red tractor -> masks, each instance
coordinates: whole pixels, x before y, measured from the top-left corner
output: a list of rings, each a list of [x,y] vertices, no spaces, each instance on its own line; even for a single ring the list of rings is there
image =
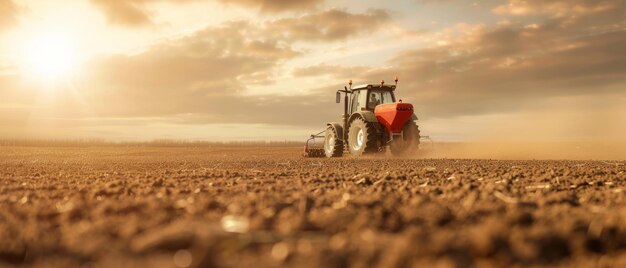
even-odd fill
[[[403,155],[416,150],[420,142],[420,132],[416,123],[417,118],[414,112],[413,105],[397,100],[394,93],[398,80],[396,76],[395,80],[396,85],[386,86],[383,80],[380,84],[369,84],[352,87],[352,81],[342,90],[338,90],[336,94],[336,102],[341,103],[341,93],[344,93],[344,113],[341,122],[328,123],[326,130],[312,135],[305,145],[304,152],[304,157],[341,157],[345,151],[356,156],[390,150],[393,155]],[[324,138],[323,148],[315,148],[317,138]]]

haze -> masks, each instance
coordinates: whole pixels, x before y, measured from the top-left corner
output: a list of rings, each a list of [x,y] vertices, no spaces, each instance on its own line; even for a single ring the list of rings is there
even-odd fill
[[[141,140],[162,139],[214,140],[299,140],[323,128],[325,122],[337,120],[342,107],[334,103],[334,93],[351,79],[360,84],[400,78],[397,93],[403,101],[416,105],[421,131],[439,141],[623,141],[626,128],[626,8],[624,0],[428,1],[424,0],[388,1],[335,1],[313,0],[292,1],[250,0],[102,0],[30,1],[0,0],[0,138]]]

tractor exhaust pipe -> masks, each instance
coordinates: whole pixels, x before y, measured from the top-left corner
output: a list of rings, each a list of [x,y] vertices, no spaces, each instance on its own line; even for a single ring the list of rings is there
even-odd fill
[[[348,122],[348,94],[346,93],[344,95],[344,113],[343,117],[344,121],[343,124],[344,130],[347,126]],[[344,137],[342,137],[344,141],[347,140],[346,133],[346,131],[344,131],[343,136]],[[344,89],[346,90],[347,93],[348,90],[344,85]],[[350,83],[351,85],[351,82]]]
[[[352,84],[353,84],[352,80],[349,80],[349,91],[348,89],[345,85],[344,88],[345,92],[344,101],[344,119],[343,126],[344,130],[347,129],[349,116],[348,111],[348,93],[352,91]],[[347,131],[343,131],[343,140],[346,141],[347,139]]]
[[[349,114],[348,112],[349,106],[348,102],[349,100],[348,94],[352,94],[352,80],[350,80],[349,83],[349,88],[346,86],[344,86],[344,90],[338,90],[336,93],[336,103],[340,103],[341,101],[341,95],[342,91],[345,95],[344,96],[344,104],[343,123],[343,127],[345,130],[348,124]],[[342,137],[338,137],[344,141],[347,140],[347,132],[343,131]]]

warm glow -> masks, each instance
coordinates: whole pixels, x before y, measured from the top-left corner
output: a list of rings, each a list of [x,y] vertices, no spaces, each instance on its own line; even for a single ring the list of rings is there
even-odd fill
[[[62,35],[45,34],[32,39],[26,46],[25,57],[23,69],[28,76],[33,76],[48,81],[62,80],[67,78],[75,69],[77,61],[76,49],[70,38]]]

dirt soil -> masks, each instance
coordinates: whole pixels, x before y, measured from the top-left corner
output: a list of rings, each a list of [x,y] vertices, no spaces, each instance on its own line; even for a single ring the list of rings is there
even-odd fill
[[[626,168],[623,161],[539,161],[369,158],[315,159],[300,158],[300,148],[66,148],[0,147],[0,266],[53,267],[374,267],[504,267],[514,266],[626,267]]]

